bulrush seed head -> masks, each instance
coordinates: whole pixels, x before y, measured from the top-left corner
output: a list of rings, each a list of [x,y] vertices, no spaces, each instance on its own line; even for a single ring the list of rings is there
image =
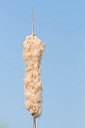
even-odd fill
[[[26,72],[24,80],[24,94],[26,99],[25,103],[25,107],[28,111],[29,110],[33,117],[35,117],[35,118],[40,116],[41,112],[41,105],[42,99],[41,101],[42,96],[41,98],[42,90],[42,85],[40,75],[40,69],[41,65],[40,63],[41,57],[44,52],[44,48],[45,44],[40,41],[42,40],[40,40],[35,36],[31,35],[31,36],[26,37],[26,39],[23,43],[23,57],[25,61],[26,65],[26,67],[25,72]]]

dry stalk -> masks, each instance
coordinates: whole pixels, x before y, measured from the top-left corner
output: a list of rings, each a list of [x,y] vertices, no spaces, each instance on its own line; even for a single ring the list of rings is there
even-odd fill
[[[36,119],[37,118],[33,117],[33,128],[36,128]]]

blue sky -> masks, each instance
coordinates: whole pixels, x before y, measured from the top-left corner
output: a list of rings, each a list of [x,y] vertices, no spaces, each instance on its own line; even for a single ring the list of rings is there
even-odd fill
[[[22,79],[24,78],[25,72],[24,73],[25,65],[22,56],[22,44],[26,37],[31,34],[31,28],[32,6],[34,7],[35,19],[35,35],[45,43],[46,43],[45,52],[42,58],[42,65],[41,72],[43,87],[43,100],[42,107],[43,111],[41,117],[37,119],[37,128],[68,128],[85,128],[85,0],[54,0],[50,1],[46,0],[41,1],[39,0],[35,1],[25,0],[0,0],[0,124],[4,124],[9,128],[32,128],[32,118],[30,114],[24,107],[24,91],[23,87],[24,85]]]

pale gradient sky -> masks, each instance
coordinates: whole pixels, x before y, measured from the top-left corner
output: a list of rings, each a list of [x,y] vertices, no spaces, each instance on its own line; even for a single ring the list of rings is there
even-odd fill
[[[35,19],[35,35],[45,43],[46,43],[45,52],[42,58],[42,74],[43,92],[42,97],[43,95],[43,100],[42,107],[43,111],[41,117],[37,121],[37,128],[85,128],[85,0],[54,0],[50,1],[46,0],[41,1],[39,0],[34,1],[28,0],[0,0],[0,123],[4,124],[10,128],[32,128],[32,119],[30,114],[24,107],[24,92],[23,85],[24,85],[22,80],[24,77],[25,72],[24,71],[25,66],[24,62],[22,58],[22,44],[25,39],[25,37],[31,34],[31,26],[32,6],[34,7]]]

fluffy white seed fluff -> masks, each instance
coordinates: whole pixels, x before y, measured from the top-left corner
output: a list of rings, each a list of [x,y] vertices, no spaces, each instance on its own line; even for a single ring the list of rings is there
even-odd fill
[[[32,116],[37,117],[39,117],[41,113],[41,104],[42,100],[41,99],[42,89],[42,85],[40,75],[40,68],[41,64],[40,63],[41,57],[44,52],[44,48],[45,44],[40,41],[42,40],[39,40],[36,36],[30,35],[32,36],[27,36],[25,41],[23,43],[23,57],[25,61],[26,67],[26,72],[24,80],[24,94],[26,99],[25,104],[25,108],[30,111],[30,114],[31,112]]]

